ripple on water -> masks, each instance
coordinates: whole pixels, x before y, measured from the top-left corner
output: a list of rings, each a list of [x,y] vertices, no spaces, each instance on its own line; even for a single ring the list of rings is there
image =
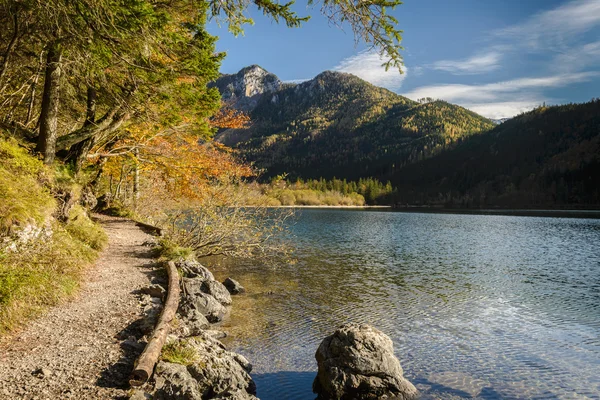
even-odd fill
[[[417,214],[320,210],[304,211],[295,226],[298,263],[270,269],[239,261],[223,267],[220,274],[234,276],[246,286],[248,294],[236,298],[231,320],[225,324],[230,334],[228,344],[251,359],[261,399],[309,399],[316,368],[314,353],[320,341],[341,323],[352,321],[372,324],[390,336],[407,375],[423,392],[425,398],[471,398],[492,399],[515,398],[600,398],[600,220],[471,215]]]

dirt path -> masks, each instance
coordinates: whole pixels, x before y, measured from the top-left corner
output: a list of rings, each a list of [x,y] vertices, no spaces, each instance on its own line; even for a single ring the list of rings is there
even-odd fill
[[[153,261],[149,253],[149,247],[143,244],[152,239],[132,222],[119,218],[99,216],[109,236],[109,244],[94,267],[87,272],[80,293],[75,300],[50,310],[47,314],[32,323],[5,346],[0,347],[0,399],[98,399],[127,398],[127,377],[131,370],[133,361],[141,349],[128,341],[122,342],[129,337],[141,315],[141,304],[136,291],[147,285],[154,270]]]

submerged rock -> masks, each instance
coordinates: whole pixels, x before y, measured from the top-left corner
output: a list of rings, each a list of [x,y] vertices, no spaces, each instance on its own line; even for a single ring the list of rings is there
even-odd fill
[[[319,399],[359,400],[374,399],[389,399],[406,400],[418,398],[418,391],[410,382],[403,377],[403,371],[399,361],[393,354],[393,344],[390,338],[380,331],[368,325],[362,324],[346,324],[337,329],[334,333],[323,340],[318,349],[315,356],[318,364],[318,374],[313,384],[313,392],[317,393]]]
[[[234,295],[237,294],[244,293],[245,289],[240,283],[233,279],[229,277],[223,282],[223,284],[229,292],[230,293]]]
[[[211,280],[213,281],[204,281],[201,288],[203,292],[211,295],[223,305],[230,305],[232,302],[231,296],[229,292],[224,285],[217,281]]]

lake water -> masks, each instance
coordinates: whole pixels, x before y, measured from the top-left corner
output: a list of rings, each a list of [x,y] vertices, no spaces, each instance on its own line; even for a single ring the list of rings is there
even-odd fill
[[[275,268],[244,261],[216,268],[217,277],[233,276],[247,288],[248,294],[235,297],[231,319],[223,325],[230,336],[225,341],[231,349],[247,356],[254,366],[253,374],[261,400],[314,399],[311,388],[316,369],[314,354],[322,339],[344,322],[367,322],[390,336],[407,377],[420,389],[425,398],[478,398],[482,399],[531,398],[547,399],[600,398],[600,219],[587,219],[486,215],[427,214],[377,211],[303,210],[293,227],[297,263]]]

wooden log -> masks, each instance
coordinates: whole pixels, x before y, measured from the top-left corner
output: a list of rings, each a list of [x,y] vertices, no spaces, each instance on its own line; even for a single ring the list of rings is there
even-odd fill
[[[170,324],[176,313],[179,303],[180,290],[178,273],[174,262],[170,261],[167,264],[169,280],[167,299],[161,314],[150,339],[143,352],[139,358],[131,375],[129,382],[131,386],[141,386],[150,378],[160,355],[170,329]]]

